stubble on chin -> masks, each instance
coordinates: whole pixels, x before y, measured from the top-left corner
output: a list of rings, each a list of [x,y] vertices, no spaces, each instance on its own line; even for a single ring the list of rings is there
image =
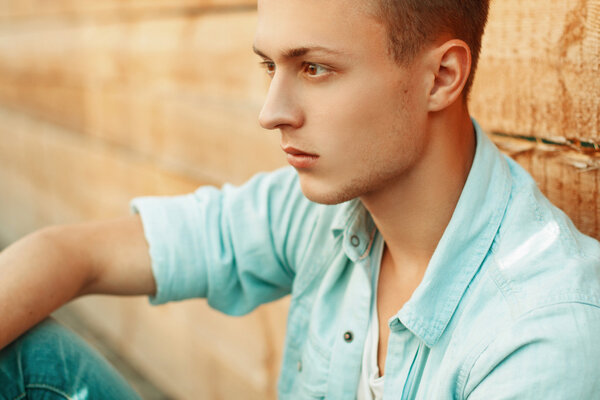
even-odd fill
[[[304,176],[300,173],[300,183],[302,191],[305,197],[316,203],[327,205],[334,205],[343,203],[376,191],[386,184],[386,177],[379,174],[369,174],[365,176],[359,176],[350,178],[347,182],[332,182],[328,183],[311,181],[312,178]]]

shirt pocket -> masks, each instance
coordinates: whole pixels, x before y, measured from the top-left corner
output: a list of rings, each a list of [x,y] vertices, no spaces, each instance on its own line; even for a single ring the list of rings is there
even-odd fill
[[[299,398],[304,399],[325,399],[327,391],[327,386],[329,375],[329,369],[331,356],[331,352],[329,348],[321,343],[310,333],[303,350],[300,364],[298,366],[300,371],[299,376],[299,382],[302,394]]]

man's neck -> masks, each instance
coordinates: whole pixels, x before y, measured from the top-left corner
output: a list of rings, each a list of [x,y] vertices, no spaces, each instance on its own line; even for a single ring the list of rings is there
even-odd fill
[[[422,158],[405,174],[378,191],[361,197],[361,201],[370,212],[377,227],[386,242],[386,250],[393,261],[393,268],[399,273],[408,268],[422,277],[429,261],[451,218],[469,173],[475,152],[475,138],[473,125],[463,104],[455,106],[464,108],[464,112],[449,112],[442,115],[431,116],[428,132],[428,143]]]

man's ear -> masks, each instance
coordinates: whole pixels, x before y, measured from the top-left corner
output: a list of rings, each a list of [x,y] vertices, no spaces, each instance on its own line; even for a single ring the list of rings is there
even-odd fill
[[[434,112],[442,110],[453,103],[463,95],[463,89],[468,79],[471,68],[471,52],[469,46],[462,40],[454,39],[446,42],[432,50],[430,54],[432,58],[430,59],[434,74],[434,78],[428,99],[428,108],[430,112]]]

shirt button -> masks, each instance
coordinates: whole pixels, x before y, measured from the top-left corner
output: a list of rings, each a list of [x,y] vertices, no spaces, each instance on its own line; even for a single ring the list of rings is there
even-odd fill
[[[297,367],[298,372],[301,372],[302,370],[302,363],[303,362],[299,361],[298,360]]]
[[[352,235],[350,239],[350,243],[355,247],[358,247],[360,243],[360,239],[356,235]]]
[[[344,333],[344,340],[348,343],[352,342],[353,340],[353,333],[350,331],[348,331]]]

